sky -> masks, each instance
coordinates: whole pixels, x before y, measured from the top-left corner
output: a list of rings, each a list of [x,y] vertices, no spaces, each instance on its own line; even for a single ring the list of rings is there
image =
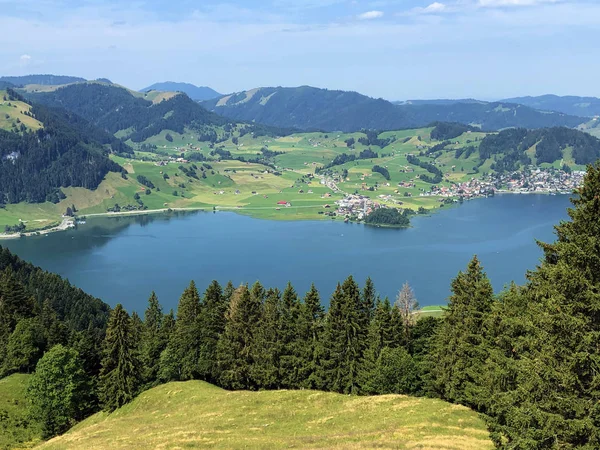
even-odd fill
[[[231,0],[224,2],[181,0],[100,1],[94,0],[0,0],[0,75],[43,73],[80,76],[89,79],[106,78],[133,89],[141,89],[157,81],[180,81],[209,86],[222,93],[230,93],[262,86],[291,86],[308,85],[331,89],[353,90],[371,96],[394,100],[445,98],[474,98],[489,100],[525,95],[555,94],[600,96],[599,72],[600,0]]]

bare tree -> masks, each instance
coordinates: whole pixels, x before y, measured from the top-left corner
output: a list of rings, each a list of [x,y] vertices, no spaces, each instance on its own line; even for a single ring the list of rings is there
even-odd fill
[[[405,336],[408,341],[410,328],[414,323],[416,319],[415,311],[420,307],[413,291],[408,282],[405,282],[398,294],[394,305],[399,309],[405,330]]]

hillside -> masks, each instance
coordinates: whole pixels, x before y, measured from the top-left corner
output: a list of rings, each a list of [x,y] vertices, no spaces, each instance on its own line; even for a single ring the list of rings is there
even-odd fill
[[[133,143],[140,143],[166,130],[182,134],[188,131],[204,135],[216,136],[223,132],[224,127],[237,125],[234,121],[208,111],[186,95],[180,93],[152,91],[141,94],[116,85],[96,82],[69,85],[50,92],[32,93],[28,94],[28,98],[49,106],[63,108],[76,114],[123,140],[129,140]],[[250,125],[251,131],[266,133],[274,133],[280,130],[268,130],[269,127]]]
[[[80,118],[61,111],[54,111],[45,107],[29,103],[13,91],[0,91],[0,113],[4,115],[0,120],[0,204],[25,202],[36,203],[47,201],[58,203],[64,196],[60,189],[70,187],[82,187],[94,190],[108,172],[120,172],[121,168],[107,157],[111,151],[124,153],[132,151],[121,142],[92,126]]]
[[[528,106],[540,110],[555,111],[578,116],[591,117],[600,115],[600,98],[594,97],[564,96],[550,95],[534,96],[530,96],[510,98],[502,101]]]
[[[165,92],[182,92],[184,93],[193,100],[198,101],[208,100],[223,96],[211,88],[206,86],[196,86],[190,83],[174,82],[168,81],[166,82],[159,82],[140,90],[140,92],[147,92],[153,90]]]
[[[221,115],[238,120],[251,121],[279,127],[293,127],[305,130],[317,130],[350,132],[366,129],[390,130],[424,126],[436,121],[457,122],[479,126],[484,130],[497,130],[510,127],[538,128],[556,126],[574,127],[586,122],[585,118],[570,116],[561,113],[541,112],[525,106],[506,103],[473,102],[410,104],[395,105],[383,99],[375,99],[353,92],[330,90],[303,86],[295,88],[259,88],[214,99],[201,103],[208,109]]]
[[[16,86],[34,85],[51,86],[63,85],[80,82],[85,82],[86,79],[79,77],[44,74],[33,74],[35,75],[17,76],[6,76],[0,77],[0,81],[8,82]]]
[[[25,443],[39,441],[42,433],[40,424],[29,419],[28,414],[25,396],[27,385],[30,375],[24,374],[15,374],[0,380],[0,450],[6,450],[14,448]]]
[[[130,404],[109,415],[101,413],[89,418],[65,434],[41,445],[39,449],[91,449],[205,448],[412,448],[476,450],[493,448],[483,421],[473,412],[463,407],[449,404],[439,400],[393,395],[370,397],[351,396],[307,390],[295,391],[229,392],[200,381],[165,384],[142,394]]]

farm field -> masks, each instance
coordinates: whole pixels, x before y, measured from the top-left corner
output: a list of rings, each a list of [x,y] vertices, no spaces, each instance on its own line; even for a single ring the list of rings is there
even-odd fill
[[[344,395],[307,390],[297,391],[226,391],[202,381],[189,381],[162,385],[145,392],[132,402],[111,414],[99,413],[82,422],[65,434],[41,445],[40,449],[78,449],[217,448],[393,448],[407,449],[412,448],[478,450],[493,448],[483,420],[472,410],[435,399],[419,398],[400,395],[389,395],[366,397]]]

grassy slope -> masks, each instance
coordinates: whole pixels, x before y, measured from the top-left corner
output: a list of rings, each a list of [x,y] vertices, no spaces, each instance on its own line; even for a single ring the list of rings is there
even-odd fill
[[[15,448],[19,443],[19,447],[30,447],[27,443],[32,444],[39,440],[41,433],[41,429],[38,424],[30,422],[27,415],[25,396],[29,375],[21,374],[16,374],[0,380],[0,449],[4,449]]]
[[[25,112],[29,112],[31,108],[29,104],[19,101],[15,101],[3,100],[7,95],[6,91],[0,90],[0,129],[10,131],[15,123],[18,127],[22,123],[30,130],[36,130],[42,127],[44,125],[34,118],[24,114]],[[21,122],[17,123],[17,118]]]
[[[203,382],[192,381],[162,385],[142,394],[132,403],[110,415],[100,413],[83,422],[66,434],[42,445],[41,449],[71,449],[222,448],[374,448],[481,449],[493,448],[482,420],[473,412],[464,407],[450,404],[437,400],[394,395],[371,397],[358,397],[312,391],[297,391],[229,392]]]

